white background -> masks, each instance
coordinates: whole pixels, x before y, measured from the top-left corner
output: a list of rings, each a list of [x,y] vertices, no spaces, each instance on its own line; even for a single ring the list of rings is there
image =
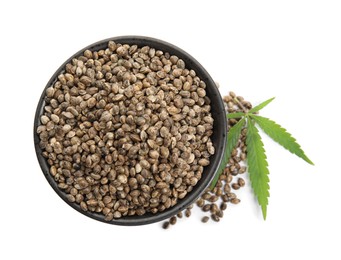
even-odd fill
[[[146,1],[84,1],[0,1],[0,58],[1,167],[0,186],[0,259],[199,259],[216,259],[220,258],[242,259],[341,259],[340,244],[341,220],[340,207],[340,133],[339,96],[336,91],[341,87],[341,1],[315,0],[257,1]],[[33,120],[36,107],[43,88],[56,69],[76,51],[94,42],[108,37],[133,34],[150,36],[173,43],[193,55],[220,84],[222,95],[231,90],[256,104],[275,95],[276,100],[262,111],[263,115],[274,119],[295,136],[315,165],[310,166],[265,138],[265,144],[270,165],[271,195],[268,211],[268,219],[264,222],[249,185],[237,193],[243,202],[239,205],[230,207],[220,223],[201,224],[199,211],[189,219],[181,221],[168,231],[161,230],[161,223],[137,227],[125,227],[109,225],[92,220],[75,211],[59,198],[45,180],[37,162],[33,142]]]

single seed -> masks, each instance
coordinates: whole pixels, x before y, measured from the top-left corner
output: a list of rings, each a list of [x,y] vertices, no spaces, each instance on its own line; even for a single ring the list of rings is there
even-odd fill
[[[73,195],[69,194],[67,196],[68,201],[71,202],[75,202],[75,197]]]
[[[212,214],[211,217],[212,220],[216,222],[219,222],[220,220],[220,219],[216,214]]]
[[[117,48],[116,51],[119,56],[126,56],[128,54],[128,50],[122,46],[121,46]]]
[[[225,194],[221,196],[221,199],[224,201],[222,202],[226,202],[225,203],[229,201],[229,197]]]
[[[202,209],[205,213],[206,212],[210,211],[211,205],[209,204],[207,204],[203,206]]]
[[[220,210],[224,211],[225,210],[227,209],[227,204],[224,202],[222,202],[220,206]]]
[[[240,178],[238,178],[238,184],[240,187],[244,187],[245,186],[245,182],[244,179]]]
[[[58,124],[60,119],[59,118],[57,115],[53,114],[51,115],[51,119],[54,123]]]
[[[240,185],[237,183],[233,183],[232,186],[233,189],[236,190],[240,189]]]
[[[213,203],[214,202],[216,202],[219,198],[220,197],[214,195],[210,197],[209,201]]]
[[[224,214],[222,210],[218,210],[216,213],[216,214],[219,218],[223,218]]]
[[[219,211],[217,210],[219,210],[217,205],[215,204],[211,204],[210,211],[210,212],[214,214],[215,213]]]
[[[41,115],[41,123],[44,125],[46,125],[50,120],[47,116],[43,115],[42,117]]]
[[[164,230],[165,229],[168,229],[170,226],[170,222],[166,221],[167,222],[164,222],[162,226]]]
[[[239,169],[239,173],[241,174],[246,172],[246,168],[247,167],[243,166]]]
[[[177,220],[176,216],[174,216],[170,218],[169,222],[171,225],[175,225],[177,221]]]
[[[210,199],[212,195],[208,192],[207,192],[203,194],[202,197],[203,200],[209,200]]]
[[[205,203],[203,199],[199,198],[201,199],[198,199],[196,203],[198,207],[203,207]]]
[[[231,203],[234,204],[239,204],[240,202],[240,200],[236,198],[232,198],[234,199],[231,199]]]
[[[227,183],[225,184],[223,189],[224,193],[226,193],[230,192],[231,188],[229,184],[230,183]]]
[[[50,87],[46,89],[46,95],[48,98],[52,98],[55,92],[54,88],[52,87]]]
[[[209,217],[207,216],[205,216],[201,219],[202,223],[207,223],[209,221]]]

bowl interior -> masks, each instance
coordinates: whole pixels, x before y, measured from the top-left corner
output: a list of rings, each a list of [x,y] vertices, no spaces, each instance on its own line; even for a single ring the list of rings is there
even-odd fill
[[[137,225],[148,224],[163,220],[172,216],[184,209],[194,202],[207,187],[213,178],[222,159],[226,143],[226,134],[227,124],[224,106],[221,96],[213,80],[204,68],[191,56],[176,46],[160,40],[146,37],[136,36],[123,36],[103,40],[93,44],[81,50],[68,59],[55,73],[48,82],[42,94],[37,107],[34,123],[34,139],[36,154],[41,168],[47,180],[58,195],[67,203],[72,207],[83,214],[94,219],[107,223],[121,225]],[[176,205],[164,211],[155,214],[147,213],[142,216],[128,216],[113,220],[108,222],[104,220],[104,215],[91,212],[85,212],[81,210],[79,205],[75,203],[70,203],[66,198],[66,194],[60,190],[49,172],[49,166],[46,160],[42,155],[42,150],[39,145],[39,137],[36,133],[36,129],[40,124],[40,116],[42,115],[45,104],[45,90],[56,82],[58,75],[64,71],[66,64],[70,62],[72,58],[80,56],[87,49],[94,51],[107,48],[107,44],[111,39],[117,43],[133,45],[134,44],[142,47],[147,45],[163,52],[168,52],[172,55],[175,55],[184,60],[186,64],[186,68],[195,70],[199,78],[207,84],[206,92],[211,101],[211,112],[214,119],[213,132],[211,139],[215,148],[215,154],[210,157],[210,165],[205,167],[201,178],[191,192],[183,199],[179,200]]]

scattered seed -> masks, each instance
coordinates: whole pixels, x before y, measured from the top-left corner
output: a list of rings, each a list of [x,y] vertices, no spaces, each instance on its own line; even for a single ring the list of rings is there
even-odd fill
[[[198,207],[203,207],[205,203],[203,199],[201,198],[199,198],[196,203]]]
[[[220,219],[216,214],[212,214],[211,217],[212,220],[216,222],[219,222],[220,220]]]
[[[169,222],[171,225],[175,225],[177,221],[177,220],[176,216],[174,216],[170,218]]]
[[[186,209],[185,211],[185,215],[187,218],[191,216],[191,210],[190,209]]]
[[[222,204],[221,202],[220,209],[221,210],[223,211],[227,209],[227,205],[224,201]]]
[[[218,210],[216,213],[216,215],[220,218],[224,217],[222,216],[224,215],[222,210]]]
[[[240,187],[244,187],[245,186],[245,182],[244,179],[240,178],[238,178],[238,184]]]
[[[202,222],[203,223],[207,223],[209,221],[209,217],[208,216],[204,216],[204,218],[203,216],[201,220]]]
[[[207,204],[203,206],[202,209],[205,213],[206,212],[210,211],[211,205],[209,204]]]
[[[167,222],[164,222],[162,226],[164,230],[165,229],[168,229],[170,226],[170,222],[166,221]]]
[[[233,189],[236,190],[240,189],[240,185],[237,183],[233,183],[232,186]]]
[[[231,198],[231,203],[234,204],[239,204],[240,203],[240,199],[234,198],[232,200]]]

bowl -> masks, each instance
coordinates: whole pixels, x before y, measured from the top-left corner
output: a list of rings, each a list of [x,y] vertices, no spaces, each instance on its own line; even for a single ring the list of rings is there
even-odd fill
[[[205,190],[213,179],[222,160],[226,144],[227,126],[227,121],[223,101],[216,85],[208,73],[199,62],[190,55],[181,49],[167,42],[148,37],[140,36],[121,36],[107,39],[91,44],[73,55],[62,64],[49,80],[41,95],[36,111],[34,122],[34,142],[36,154],[42,171],[46,179],[54,190],[66,203],[79,212],[87,216],[96,220],[111,224],[128,226],[149,224],[161,221],[177,214],[178,212],[183,210],[196,201],[196,200]],[[40,116],[42,115],[45,104],[45,90],[56,82],[58,75],[65,71],[65,65],[74,58],[82,55],[85,50],[96,51],[107,48],[107,43],[111,40],[122,44],[137,45],[140,47],[147,46],[175,55],[184,60],[187,69],[194,69],[198,77],[206,83],[206,95],[211,99],[211,112],[214,120],[213,129],[213,133],[211,137],[212,142],[215,149],[215,154],[210,157],[210,164],[205,167],[201,178],[191,192],[181,199],[172,207],[156,214],[148,213],[141,216],[127,216],[109,221],[104,221],[104,215],[95,212],[83,211],[78,204],[69,202],[66,197],[66,194],[58,188],[57,184],[52,176],[49,172],[49,166],[46,159],[42,155],[42,150],[39,145],[40,140],[36,130],[40,123]]]

